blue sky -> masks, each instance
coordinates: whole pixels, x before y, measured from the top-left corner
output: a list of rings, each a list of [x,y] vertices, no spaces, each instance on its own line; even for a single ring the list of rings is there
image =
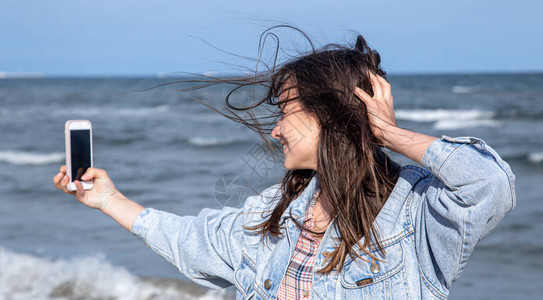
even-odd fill
[[[217,50],[204,42],[208,42],[221,49],[243,56],[256,57],[259,36],[267,27],[283,22],[295,25],[309,33],[317,45],[334,42],[342,43],[353,42],[356,32],[363,34],[372,47],[380,51],[383,67],[390,73],[529,72],[543,72],[543,1],[537,0],[516,1],[464,0],[447,1],[413,0],[283,1],[208,1],[132,0],[54,1],[12,1],[0,0],[0,72],[38,72],[53,76],[105,76],[173,74],[179,72],[232,71],[230,64],[251,66],[250,62]],[[288,50],[306,50],[306,45],[299,35],[284,30],[279,32],[282,46]]]

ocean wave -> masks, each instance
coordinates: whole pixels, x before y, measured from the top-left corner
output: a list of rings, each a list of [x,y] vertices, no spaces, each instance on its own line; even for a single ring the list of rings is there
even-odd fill
[[[471,110],[458,110],[436,109],[405,110],[400,109],[395,112],[396,118],[400,120],[407,120],[412,121],[423,122],[440,121],[446,119],[460,119],[464,120],[477,119],[489,119],[495,116],[495,112],[491,111]]]
[[[45,153],[26,152],[20,151],[19,152],[6,150],[8,151],[0,151],[0,162],[6,162],[11,164],[22,165],[42,165],[61,162],[65,160],[65,153],[61,152]]]
[[[543,163],[543,152],[535,152],[533,153],[529,153],[528,156],[527,155],[529,161],[533,163],[539,164]]]
[[[163,113],[170,111],[170,105],[160,105],[153,107],[127,108],[114,108],[110,107],[98,108],[71,108],[59,110],[53,113],[56,115],[87,115],[91,116],[98,115],[110,115],[128,117],[139,117],[153,115]]]
[[[162,280],[158,279],[143,279],[132,274],[122,267],[112,265],[101,255],[82,257],[65,260],[51,260],[26,254],[17,253],[0,247],[0,299],[131,299],[224,299],[228,296],[225,290],[214,291],[204,289],[190,283],[184,283],[171,279]]]
[[[433,126],[434,129],[443,130],[449,130],[466,128],[485,127],[494,127],[499,126],[503,123],[495,120],[465,120],[459,119],[461,120],[448,120],[440,121],[436,122]]]
[[[215,146],[232,144],[238,141],[232,138],[224,138],[202,137],[193,137],[187,139],[188,143],[195,146],[204,147]]]
[[[102,116],[139,117],[143,117],[166,113],[170,111],[171,109],[169,105],[158,105],[160,106],[132,108],[128,107],[125,108],[121,107],[99,107],[101,108],[84,107],[48,108],[36,106],[31,108],[25,107],[18,108],[0,109],[0,116],[7,117],[14,117],[18,118],[37,115],[43,115],[44,111],[49,115],[60,117],[84,116],[88,117],[95,116]]]
[[[441,130],[446,129],[455,129],[477,127],[482,126],[489,127],[498,126],[502,123],[492,119],[496,114],[494,111],[468,110],[426,109],[421,109],[419,110],[396,110],[395,115],[398,120],[403,120],[421,122],[435,122],[432,128]]]
[[[452,91],[453,93],[462,94],[468,93],[472,93],[476,92],[480,90],[480,87],[476,86],[463,86],[459,85],[457,86],[453,86]]]

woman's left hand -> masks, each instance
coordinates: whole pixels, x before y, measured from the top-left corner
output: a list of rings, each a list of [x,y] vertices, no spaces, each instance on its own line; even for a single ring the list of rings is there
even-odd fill
[[[391,85],[382,77],[369,72],[369,74],[372,85],[374,96],[372,97],[361,89],[356,86],[355,95],[364,102],[367,108],[370,125],[372,132],[377,138],[380,141],[386,146],[386,140],[385,133],[393,127],[397,127],[393,105],[393,97],[391,93]]]
[[[373,133],[383,146],[408,158],[420,164],[424,154],[431,143],[438,138],[400,128],[397,126],[393,106],[393,98],[391,94],[391,86],[384,78],[370,73],[370,77],[374,94],[373,98],[359,88],[356,88],[355,92],[356,96],[366,104],[370,121],[370,126]]]

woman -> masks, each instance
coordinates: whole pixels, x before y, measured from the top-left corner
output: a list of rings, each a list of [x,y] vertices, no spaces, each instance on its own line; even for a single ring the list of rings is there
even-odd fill
[[[77,192],[68,192],[64,165],[54,179],[55,185],[87,206],[102,210],[194,281],[208,287],[224,287],[235,284],[238,298],[275,299],[338,299],[342,298],[395,299],[446,299],[453,283],[460,275],[477,242],[491,231],[515,205],[514,176],[508,164],[482,140],[474,137],[438,138],[399,128],[396,124],[390,85],[383,77],[379,55],[359,36],[354,49],[333,45],[287,63],[268,74],[268,94],[261,101],[248,108],[229,107],[243,111],[265,104],[279,106],[282,115],[271,132],[271,137],[280,140],[283,147],[284,165],[288,170],[282,182],[267,189],[257,196],[249,197],[242,208],[204,209],[196,216],[179,216],[140,206],[120,193],[103,169],[90,168],[82,180],[94,180],[94,189],[86,192],[76,180]],[[407,157],[423,166],[399,166],[385,154],[383,147]],[[263,126],[253,118],[254,124],[242,119],[231,118],[263,132]],[[249,83],[262,83],[262,78],[252,78]],[[247,83],[234,81],[242,87]]]

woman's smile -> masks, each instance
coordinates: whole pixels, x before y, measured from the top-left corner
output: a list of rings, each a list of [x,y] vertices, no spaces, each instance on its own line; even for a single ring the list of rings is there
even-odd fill
[[[272,137],[281,141],[282,151],[285,156],[284,165],[288,170],[305,169],[317,170],[317,150],[319,130],[318,122],[314,116],[305,110],[299,100],[287,101],[282,108],[282,117],[277,122],[271,134]],[[283,94],[292,94],[294,90],[293,89]]]
[[[281,142],[282,148],[283,153],[287,153],[286,152],[288,148],[288,147],[285,141],[283,141]]]

